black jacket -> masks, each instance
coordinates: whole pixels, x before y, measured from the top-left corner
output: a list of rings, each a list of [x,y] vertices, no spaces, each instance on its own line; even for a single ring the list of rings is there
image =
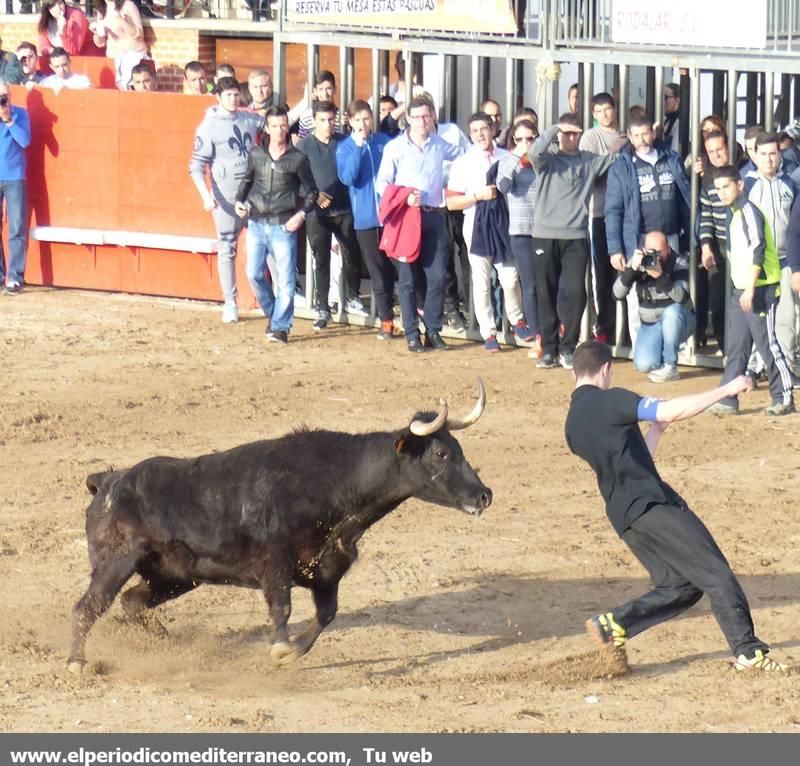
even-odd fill
[[[261,146],[257,146],[249,153],[246,173],[236,194],[236,201],[250,203],[250,217],[255,220],[263,220],[272,224],[283,224],[300,209],[298,196],[303,197],[302,209],[307,215],[314,209],[318,193],[307,157],[290,145],[284,154],[275,161]]]
[[[504,195],[498,193],[494,199],[480,202],[476,205],[472,241],[470,245],[470,254],[491,257],[493,263],[505,263],[511,260],[511,248],[509,230],[510,226],[508,209]],[[499,162],[494,162],[487,171],[486,178],[487,185],[496,185]]]

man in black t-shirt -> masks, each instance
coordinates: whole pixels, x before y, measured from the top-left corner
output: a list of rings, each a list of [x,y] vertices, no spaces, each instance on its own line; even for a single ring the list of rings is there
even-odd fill
[[[653,590],[627,603],[590,619],[586,624],[590,635],[612,650],[624,652],[625,641],[653,626],[684,612],[708,593],[713,612],[733,652],[735,670],[784,671],[788,668],[768,657],[769,647],[756,637],[746,596],[709,531],[683,500],[659,475],[652,458],[662,435],[669,423],[693,417],[727,396],[746,392],[753,387],[747,375],[709,391],[665,400],[645,398],[622,388],[611,388],[611,349],[595,340],[580,345],[574,354],[573,371],[576,383],[565,425],[566,440],[572,452],[586,461],[595,473],[611,524],[651,576]],[[651,422],[649,430],[643,436],[638,422]]]

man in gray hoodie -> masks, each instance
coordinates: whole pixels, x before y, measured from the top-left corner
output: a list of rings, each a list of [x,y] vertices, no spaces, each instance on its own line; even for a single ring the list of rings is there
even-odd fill
[[[534,263],[543,354],[536,366],[542,368],[564,367],[572,370],[572,357],[579,338],[581,318],[586,305],[585,275],[589,256],[588,229],[588,200],[593,191],[596,178],[606,172],[616,156],[613,152],[603,156],[577,148],[582,132],[576,114],[564,113],[557,124],[545,131],[535,142],[529,152],[529,157],[537,174],[536,211],[533,233]],[[558,136],[558,150],[553,152],[551,145]]]
[[[217,260],[218,272],[224,303],[222,321],[226,323],[238,322],[235,260],[237,240],[244,220],[235,214],[234,206],[237,190],[246,173],[249,151],[259,142],[264,126],[264,120],[260,115],[238,110],[241,97],[238,81],[231,77],[224,77],[219,80],[215,89],[218,105],[210,107],[196,132],[189,171],[201,197],[205,210],[212,213],[217,233],[218,245]],[[207,172],[210,176],[210,190],[206,180]]]

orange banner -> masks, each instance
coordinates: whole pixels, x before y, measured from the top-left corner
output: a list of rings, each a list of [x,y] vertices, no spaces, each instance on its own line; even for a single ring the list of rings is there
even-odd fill
[[[509,0],[286,0],[286,21],[292,22],[329,25],[339,27],[359,27],[470,32],[501,34],[516,34],[517,24]]]

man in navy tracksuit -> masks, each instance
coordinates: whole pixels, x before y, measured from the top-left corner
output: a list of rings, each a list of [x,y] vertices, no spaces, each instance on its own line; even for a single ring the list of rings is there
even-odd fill
[[[381,328],[378,334],[380,340],[390,339],[394,336],[393,307],[394,268],[388,258],[379,248],[381,230],[378,218],[379,196],[375,188],[375,179],[382,160],[384,147],[391,139],[387,134],[374,132],[372,111],[368,103],[362,100],[354,100],[348,108],[349,123],[351,130],[349,137],[339,143],[336,150],[336,157],[339,179],[347,187],[353,215],[355,234],[360,250],[368,269],[376,304],[376,312],[381,321]]]
[[[609,256],[613,267],[622,273],[634,252],[642,246],[645,234],[654,231],[661,231],[666,235],[669,247],[676,252],[680,252],[680,235],[689,233],[690,186],[680,157],[665,144],[656,141],[651,120],[645,115],[631,118],[628,134],[630,145],[620,151],[618,159],[609,170],[606,195],[605,222]],[[629,324],[632,344],[639,327],[638,311],[629,301]]]

